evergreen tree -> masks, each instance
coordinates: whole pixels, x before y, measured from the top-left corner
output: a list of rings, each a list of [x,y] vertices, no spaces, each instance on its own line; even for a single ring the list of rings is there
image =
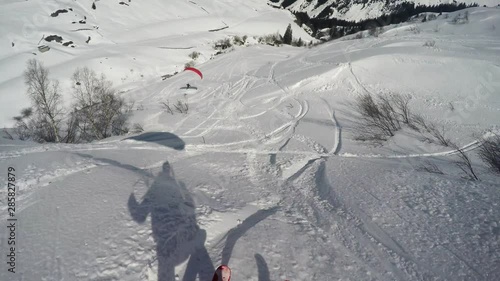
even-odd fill
[[[286,44],[291,45],[292,41],[292,31],[291,24],[289,24],[283,36],[283,44]]]

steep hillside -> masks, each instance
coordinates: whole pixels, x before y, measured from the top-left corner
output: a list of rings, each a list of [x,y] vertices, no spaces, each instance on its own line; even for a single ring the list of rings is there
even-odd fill
[[[372,18],[376,18],[384,14],[390,14],[403,2],[425,5],[435,5],[451,3],[451,1],[431,0],[356,0],[352,1],[346,0],[268,0],[274,5],[278,5],[294,12],[306,12],[312,18],[320,17],[335,18],[350,21],[358,21]],[[453,1],[453,3],[463,3],[468,4],[477,3],[480,5],[495,6],[500,4],[499,0],[463,0],[461,1]]]
[[[0,189],[0,246],[3,253],[16,252],[16,274],[7,271],[13,264],[0,263],[0,280],[145,281],[209,281],[215,265],[229,264],[235,281],[303,280],[410,281],[435,280],[500,280],[500,175],[493,173],[477,155],[480,146],[499,132],[500,89],[500,8],[475,8],[467,10],[467,20],[462,20],[466,11],[436,15],[435,19],[388,26],[377,37],[364,33],[335,40],[310,48],[276,47],[255,44],[209,59],[197,65],[204,75],[203,80],[184,72],[167,79],[134,80],[119,86],[129,90],[121,94],[136,101],[131,123],[140,123],[146,131],[84,144],[40,144],[0,138],[0,183],[16,183],[15,195],[6,188]],[[190,46],[202,38],[208,42],[219,36],[204,31],[192,35],[177,28],[168,32],[150,22],[153,40],[142,42],[123,36],[126,31],[102,31],[102,45],[63,49],[59,46],[41,55],[57,77],[66,76],[74,67],[89,62],[96,68],[106,56],[114,69],[121,65],[127,74],[134,57],[142,64],[181,64],[187,53],[163,53],[162,47]],[[355,103],[360,96],[399,94],[408,98],[411,122],[396,116],[400,126],[391,135],[364,135],[364,119]],[[5,56],[1,63],[2,73],[22,70],[17,65],[37,44],[18,36],[26,53]],[[280,20],[283,11],[269,10],[241,22],[236,28],[255,28],[255,23]],[[169,111],[162,103],[187,102],[188,112]],[[479,181],[472,177],[462,157],[466,154]],[[198,90],[182,90],[179,86],[195,82]],[[8,218],[16,218],[16,229],[7,228]],[[7,108],[2,90],[1,113]],[[7,243],[13,239],[17,242],[14,252]],[[15,196],[15,211],[7,203]],[[26,5],[24,1],[8,5]],[[434,135],[441,131],[441,140]]]
[[[12,118],[19,113],[20,109],[29,106],[22,75],[28,60],[32,58],[38,59],[50,69],[52,78],[59,79],[64,89],[64,98],[67,103],[71,102],[69,78],[76,68],[86,66],[107,75],[121,91],[129,90],[133,83],[140,81],[146,84],[160,80],[162,75],[169,75],[184,69],[184,64],[192,60],[188,55],[193,52],[200,52],[199,58],[194,63],[199,64],[210,59],[217,51],[212,47],[217,40],[237,35],[249,37],[247,44],[255,43],[256,37],[277,32],[284,33],[288,24],[292,23],[295,36],[307,41],[311,40],[310,36],[293,22],[294,18],[289,12],[275,9],[266,5],[265,1],[255,0],[246,1],[243,4],[228,0],[199,0],[193,1],[181,0],[163,1],[157,0],[145,1],[96,1],[94,10],[92,0],[73,0],[54,1],[31,0],[29,1],[3,1],[0,5],[0,20],[3,27],[0,31],[0,39],[3,43],[0,47],[0,95],[3,101],[0,110],[0,126],[9,126],[13,124]],[[50,51],[43,53],[36,48],[43,45],[50,46]]]

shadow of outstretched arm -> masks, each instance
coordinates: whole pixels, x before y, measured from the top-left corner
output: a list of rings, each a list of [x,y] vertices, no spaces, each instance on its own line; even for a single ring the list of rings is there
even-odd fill
[[[147,195],[140,205],[137,201],[134,194],[133,193],[129,196],[128,205],[128,209],[134,221],[138,223],[143,223],[148,215],[150,211],[150,203]]]

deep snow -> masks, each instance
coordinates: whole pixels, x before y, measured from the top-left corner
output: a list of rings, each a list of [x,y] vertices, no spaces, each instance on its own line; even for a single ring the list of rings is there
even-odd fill
[[[18,273],[13,276],[2,262],[0,280],[158,280],[158,272],[180,280],[209,280],[215,265],[226,263],[233,267],[233,280],[496,280],[500,278],[500,187],[498,176],[488,173],[483,163],[472,157],[481,181],[466,181],[454,163],[456,150],[423,141],[421,134],[405,129],[384,143],[356,141],[356,116],[350,104],[358,94],[393,92],[412,95],[412,110],[447,128],[447,136],[472,154],[488,129],[498,130],[500,50],[500,8],[470,8],[469,24],[455,25],[448,22],[459,12],[424,23],[410,23],[388,27],[378,38],[342,38],[310,49],[256,45],[241,47],[196,66],[204,72],[204,80],[185,72],[162,81],[157,76],[118,83],[124,97],[135,100],[136,109],[130,122],[143,124],[146,133],[116,137],[88,144],[38,144],[0,139],[0,177],[5,183],[7,167],[15,167],[17,180],[16,215],[18,219]],[[134,68],[137,73],[158,65],[154,60],[158,55],[143,46],[193,46],[209,57],[211,48],[208,42],[219,36],[197,30],[177,38],[151,31],[155,38],[142,45],[124,35],[111,32],[102,38],[116,41],[111,50],[106,43],[64,56],[58,48],[42,57],[56,78],[63,79],[84,61],[99,70],[97,61],[108,56],[116,78],[126,74],[130,66],[125,59],[135,56],[139,62]],[[11,98],[5,88],[23,92],[21,73],[27,53],[5,54],[0,67],[14,77],[2,80],[2,97],[16,102],[1,109],[27,106],[19,94]],[[185,100],[190,104],[189,114],[168,114],[159,102]],[[269,10],[269,20],[286,27],[287,12]],[[429,174],[417,168],[427,161],[438,165],[445,174]],[[182,58],[169,56],[167,69],[178,70],[187,58],[185,49]],[[6,223],[6,189],[0,190],[0,218]],[[146,30],[153,30],[139,22],[134,33],[147,38]],[[190,82],[200,89],[186,94],[178,88]],[[261,11],[247,20],[257,22],[267,15]],[[7,233],[2,226],[1,247],[6,250]],[[435,47],[423,47],[424,42],[434,40]],[[248,7],[266,7],[250,0]],[[208,1],[196,1],[210,11]]]

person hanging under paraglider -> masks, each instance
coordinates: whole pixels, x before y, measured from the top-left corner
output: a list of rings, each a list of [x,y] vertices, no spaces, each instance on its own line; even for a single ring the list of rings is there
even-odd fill
[[[193,72],[199,76],[201,80],[202,78],[203,80],[203,75],[200,70],[190,67],[186,67],[184,71],[189,71]],[[187,83],[185,89],[192,89],[197,90],[197,87],[193,86],[192,87],[190,83]],[[183,89],[185,88],[180,88]]]

